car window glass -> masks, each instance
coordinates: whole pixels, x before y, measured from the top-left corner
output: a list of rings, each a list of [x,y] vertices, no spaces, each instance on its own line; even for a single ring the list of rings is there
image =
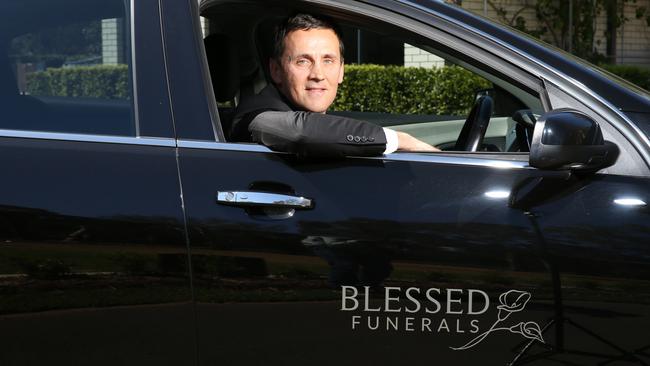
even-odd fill
[[[524,110],[538,115],[544,112],[539,98],[490,71],[428,44],[354,28],[344,28],[346,47],[346,76],[330,113],[347,115],[397,130],[403,131],[444,150],[458,150],[456,143],[473,107],[480,96],[487,95],[492,98],[494,105],[487,131],[478,151],[507,152],[528,152],[524,139],[526,131],[517,131],[517,122],[512,118],[517,111]]]
[[[0,120],[0,128],[4,129],[111,135],[135,135],[130,75],[129,30],[124,0],[98,0],[57,2],[57,7],[44,6],[45,0],[28,0],[16,5],[0,5],[0,60],[0,100],[3,116]]]

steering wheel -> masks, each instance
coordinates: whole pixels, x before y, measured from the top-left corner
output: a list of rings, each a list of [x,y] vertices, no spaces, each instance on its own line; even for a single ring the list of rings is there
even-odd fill
[[[481,96],[476,101],[470,112],[470,113],[465,122],[456,143],[454,150],[459,151],[465,151],[476,152],[481,145],[487,129],[493,108],[493,101],[491,97],[487,96]]]

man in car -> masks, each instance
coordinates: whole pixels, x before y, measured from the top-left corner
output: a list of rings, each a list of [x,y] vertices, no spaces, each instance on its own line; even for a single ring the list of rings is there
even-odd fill
[[[298,14],[287,19],[275,29],[273,54],[269,62],[271,76],[274,85],[267,86],[260,94],[242,101],[236,111],[229,136],[231,141],[261,143],[276,151],[292,152],[304,156],[320,157],[331,156],[370,156],[390,153],[397,150],[410,151],[439,151],[436,148],[405,133],[383,128],[370,123],[340,116],[325,114],[336,97],[338,85],[343,81],[344,69],[344,47],[338,27],[328,19],[306,14]]]

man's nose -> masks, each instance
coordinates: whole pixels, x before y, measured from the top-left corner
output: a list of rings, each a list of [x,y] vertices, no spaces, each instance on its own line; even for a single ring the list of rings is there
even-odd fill
[[[320,61],[317,61],[312,64],[312,66],[310,70],[310,76],[309,74],[310,79],[321,80],[325,79],[324,78],[322,71],[322,66]]]

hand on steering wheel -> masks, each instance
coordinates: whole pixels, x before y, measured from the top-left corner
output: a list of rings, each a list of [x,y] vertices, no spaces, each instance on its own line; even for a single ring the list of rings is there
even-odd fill
[[[478,150],[481,145],[487,129],[493,108],[493,101],[491,97],[487,96],[482,96],[477,99],[464,124],[454,148],[455,151],[467,151],[474,152]]]

